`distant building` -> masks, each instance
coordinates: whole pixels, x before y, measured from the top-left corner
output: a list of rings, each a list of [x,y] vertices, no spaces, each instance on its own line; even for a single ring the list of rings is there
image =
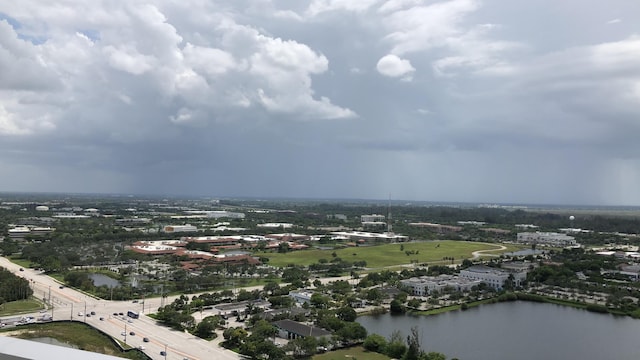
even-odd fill
[[[197,227],[189,224],[185,224],[187,225],[168,225],[163,228],[163,231],[167,233],[188,232],[194,232],[198,231]]]
[[[408,290],[412,295],[419,296],[425,296],[435,291],[441,291],[447,288],[462,292],[471,290],[472,287],[481,284],[482,280],[471,280],[455,275],[441,275],[437,276],[424,276],[401,280],[402,287]]]
[[[293,224],[289,223],[264,223],[262,224],[258,224],[257,227],[266,228],[282,228],[284,229],[293,227]]]
[[[563,247],[575,246],[578,245],[574,237],[565,234],[552,232],[523,232],[517,234],[517,242],[525,244],[536,244],[552,246]]]
[[[468,268],[460,271],[460,277],[469,280],[478,280],[497,290],[503,289],[505,283],[512,274],[513,278],[514,286],[520,286],[522,282],[526,279],[527,271],[509,271],[501,269],[484,266],[472,266]]]
[[[373,223],[380,222],[384,223],[385,221],[385,217],[384,215],[372,214],[370,215],[361,215],[361,223]]]

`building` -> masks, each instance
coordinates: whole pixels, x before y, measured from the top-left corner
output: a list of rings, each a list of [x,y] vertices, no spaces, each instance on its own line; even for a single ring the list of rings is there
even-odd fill
[[[0,359],[17,360],[25,359],[38,360],[63,359],[72,360],[116,360],[123,358],[107,355],[81,350],[75,349],[69,347],[54,345],[7,336],[0,336]]]
[[[329,339],[331,336],[331,332],[321,328],[308,325],[291,320],[286,319],[274,322],[273,324],[278,330],[278,336],[282,338],[292,340],[298,338],[303,338],[309,336],[317,338],[325,338]]]
[[[372,214],[370,215],[361,215],[361,223],[375,223],[380,222],[385,223],[385,216],[383,215],[376,214]]]
[[[532,244],[562,247],[576,246],[579,245],[575,240],[575,238],[571,236],[565,234],[552,232],[522,232],[517,234],[517,242],[525,244]]]
[[[187,225],[168,225],[163,228],[163,231],[167,233],[188,232],[194,232],[198,231],[197,227],[189,224],[185,224]]]
[[[424,276],[401,280],[401,286],[415,296],[425,296],[430,294],[435,291],[441,292],[446,289],[450,289],[463,292],[470,291],[473,286],[481,285],[482,281],[480,280],[473,280],[454,275],[441,275],[437,276]]]
[[[388,232],[382,233],[363,232],[357,231],[338,231],[336,232],[331,232],[331,234],[341,239],[347,239],[361,242],[374,241],[401,242],[408,241],[408,237],[406,236]]]
[[[309,291],[290,291],[288,295],[293,298],[296,303],[299,304],[309,303],[311,298],[314,293]]]
[[[521,286],[522,282],[526,279],[527,271],[509,271],[498,268],[494,268],[485,266],[472,266],[468,268],[460,271],[460,277],[469,280],[478,280],[497,290],[501,290],[504,286],[505,282],[512,276],[514,286]]]

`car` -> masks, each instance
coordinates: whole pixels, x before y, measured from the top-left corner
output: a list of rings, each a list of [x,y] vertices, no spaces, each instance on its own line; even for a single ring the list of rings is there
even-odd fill
[[[86,317],[91,317],[91,314],[86,314]]]
[[[104,317],[100,317],[99,319],[100,321],[104,321]]]
[[[143,342],[149,342],[150,341],[149,338],[145,337],[143,338]]]
[[[166,352],[164,351],[160,351],[160,355],[162,356],[166,356]]]
[[[92,315],[96,315],[95,311],[91,311],[90,314]]]
[[[139,345],[137,348],[140,350],[145,350],[145,347],[143,345]]]
[[[121,334],[121,336],[126,336],[126,332],[122,331]]]
[[[138,300],[133,300],[132,303],[138,303]]]
[[[133,331],[132,331],[128,333],[130,334],[128,335],[135,336],[135,332]]]
[[[24,271],[24,269],[22,268],[20,268],[19,271]]]
[[[116,312],[113,313],[114,316],[118,316],[118,313]]]
[[[60,284],[59,289],[64,289],[64,287],[65,286],[61,285]]]
[[[127,320],[128,323],[132,323],[133,321],[130,319]]]
[[[78,312],[78,316],[80,317],[84,316],[84,313],[82,312]]]
[[[122,315],[121,316],[125,314],[123,312],[119,312],[118,315]]]

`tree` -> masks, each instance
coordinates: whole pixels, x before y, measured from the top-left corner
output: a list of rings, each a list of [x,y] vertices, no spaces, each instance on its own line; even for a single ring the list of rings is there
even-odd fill
[[[215,330],[219,323],[221,319],[218,315],[214,316],[209,316],[204,318],[196,327],[194,333],[197,336],[204,339],[212,339],[216,337]]]
[[[327,308],[327,307],[329,303],[329,298],[318,293],[313,293],[310,299],[310,304],[314,307],[318,309],[322,309]]]
[[[387,344],[385,354],[393,358],[399,359],[403,356],[406,351],[407,347],[402,338],[402,336],[399,331],[395,330],[391,335]]]
[[[390,310],[391,314],[401,314],[405,313],[405,308],[399,300],[395,299],[391,301],[390,306]]]
[[[357,316],[356,312],[353,308],[349,306],[345,306],[345,307],[340,308],[336,311],[336,315],[340,320],[348,322],[352,322],[356,320]]]
[[[354,322],[346,322],[343,327],[336,332],[336,334],[340,340],[348,343],[360,341],[367,337],[367,331],[360,323]]]
[[[371,334],[364,340],[363,346],[366,350],[379,353],[385,353],[386,348],[387,344],[387,340],[382,336],[378,334]]]
[[[422,352],[420,344],[420,340],[418,331],[418,327],[411,327],[411,334],[407,338],[407,349],[402,359],[405,360],[419,360],[421,356]]]
[[[318,346],[318,342],[316,338],[312,336],[308,336],[300,338],[300,337],[290,341],[287,346],[287,349],[293,352],[295,357],[301,357],[310,356],[315,354]]]
[[[223,331],[223,336],[225,340],[225,347],[230,348],[235,348],[239,346],[248,335],[247,331],[238,327],[234,328],[232,327],[227,329]]]

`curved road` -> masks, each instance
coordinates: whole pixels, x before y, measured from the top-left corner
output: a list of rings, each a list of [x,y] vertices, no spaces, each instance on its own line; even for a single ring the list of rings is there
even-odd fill
[[[70,288],[60,288],[61,284],[54,279],[35,270],[25,268],[20,272],[20,266],[11,262],[4,257],[0,257],[0,266],[4,267],[18,275],[29,280],[35,296],[49,302],[53,306],[50,310],[54,320],[70,320],[83,321],[117,339],[124,341],[129,345],[135,347],[144,346],[144,352],[154,359],[159,359],[181,360],[186,358],[195,360],[204,359],[237,360],[242,358],[238,354],[217,346],[217,342],[213,343],[196,337],[188,333],[176,331],[157,324],[155,320],[143,314],[143,306],[145,313],[155,312],[160,306],[162,300],[158,298],[145,299],[144,304],[127,301],[111,301],[95,298]],[[128,310],[139,311],[140,319],[129,319],[126,315]],[[177,296],[170,296],[164,299],[165,304],[171,303]],[[85,314],[93,312],[96,314],[89,317],[80,316],[80,312]],[[166,351],[166,356],[160,355],[160,351]],[[144,337],[148,338],[150,342],[143,342]],[[129,335],[132,331],[136,335]],[[125,315],[113,315],[121,313]]]

